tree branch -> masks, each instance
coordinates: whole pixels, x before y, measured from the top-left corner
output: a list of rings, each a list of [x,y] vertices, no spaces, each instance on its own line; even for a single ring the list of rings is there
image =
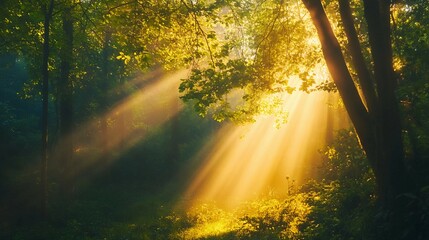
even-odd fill
[[[263,38],[259,41],[255,49],[255,52],[257,52],[262,44],[269,36],[273,31],[276,23],[280,16],[280,10],[283,3],[283,0],[279,5],[279,10],[278,10],[276,15],[275,16],[272,20],[268,27],[269,28],[265,30]]]
[[[131,1],[120,4],[113,7],[111,7],[106,11],[110,12],[118,8],[134,3],[139,2],[135,0],[133,1]]]
[[[82,10],[82,12],[85,18],[96,28],[97,26],[92,20],[89,16],[87,10],[82,4],[82,2],[79,2],[79,5]],[[98,32],[93,31],[93,32],[97,39],[101,42],[103,41],[103,38],[96,33]]]
[[[208,41],[207,36],[205,32],[202,28],[201,25],[198,20],[197,16],[195,12],[192,8],[188,6],[184,0],[181,0],[181,1],[184,5],[191,13],[198,28],[198,29],[201,33],[202,34],[207,46],[209,53],[210,59],[212,63],[212,66],[215,67],[215,64],[213,54]]]

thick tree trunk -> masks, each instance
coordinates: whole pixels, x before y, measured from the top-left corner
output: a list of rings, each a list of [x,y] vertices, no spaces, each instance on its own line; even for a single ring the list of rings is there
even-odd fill
[[[392,229],[390,238],[396,237],[395,234],[404,234],[403,229],[407,229],[407,237],[410,239],[415,239],[424,232],[423,229],[418,229],[420,219],[415,218],[421,210],[410,204],[410,200],[406,198],[404,194],[409,193],[417,193],[416,186],[407,168],[403,147],[401,119],[395,92],[397,84],[393,67],[393,62],[391,42],[390,19],[390,1],[382,0],[375,1],[371,0],[364,0],[364,12],[368,27],[368,33],[374,69],[374,76],[378,94],[379,110],[376,115],[376,139],[378,148],[376,169],[379,173],[377,177],[378,190],[378,196],[380,201],[387,211],[391,213],[390,219]]]
[[[365,11],[365,15],[368,25],[368,34],[371,47],[371,52],[374,64],[374,73],[377,89],[379,106],[376,115],[376,135],[378,150],[376,167],[379,174],[379,199],[387,206],[393,206],[395,200],[399,195],[412,190],[409,176],[406,171],[406,167],[404,162],[403,141],[402,142],[400,115],[395,94],[396,82],[393,66],[390,32],[390,2],[382,0],[377,1],[369,0],[364,0]]]
[[[42,11],[44,15],[44,23],[43,46],[43,50],[41,71],[42,75],[42,113],[41,118],[42,126],[41,167],[40,185],[41,187],[40,193],[41,195],[40,199],[41,203],[41,214],[42,218],[47,219],[48,186],[47,174],[48,162],[48,114],[49,80],[49,75],[48,64],[50,49],[49,36],[50,38],[50,21],[52,17],[54,2],[55,1],[51,0],[48,7],[46,4],[42,5]]]
[[[365,65],[347,1],[340,0],[340,9],[346,34],[349,41],[350,53],[360,81],[369,112],[364,108],[362,100],[358,94],[342,54],[340,46],[333,32],[320,0],[302,0],[310,13],[312,21],[316,28],[321,43],[324,56],[330,73],[342,98],[363,147],[370,162],[376,178],[377,192],[379,202],[390,216],[386,219],[390,225],[390,231],[384,236],[388,239],[396,239],[399,234],[403,234],[402,230],[407,229],[408,233],[407,237],[415,237],[419,233],[414,228],[413,223],[414,219],[405,219],[409,216],[407,203],[403,193],[414,192],[414,187],[405,165],[400,120],[401,120],[395,95],[396,82],[393,67],[390,34],[390,1],[380,0],[364,0],[365,15],[368,25],[368,33],[373,61],[375,86],[372,82],[371,77]]]
[[[70,73],[73,56],[73,22],[71,14],[71,7],[66,7],[63,11],[62,16],[63,34],[64,34],[61,51],[61,77],[58,84],[59,90],[59,129],[60,133],[59,142],[59,152],[63,171],[62,178],[62,192],[68,195],[72,192],[73,186],[72,182],[73,174],[73,168],[72,164],[73,158],[73,139],[71,135],[73,126],[73,105],[71,80]]]

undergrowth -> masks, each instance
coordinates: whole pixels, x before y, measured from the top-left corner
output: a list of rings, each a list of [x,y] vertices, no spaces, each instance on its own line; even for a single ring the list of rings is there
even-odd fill
[[[187,209],[178,210],[174,208],[174,203],[166,204],[156,198],[150,200],[146,197],[147,202],[131,209],[136,216],[147,214],[144,218],[128,218],[130,213],[123,213],[121,218],[115,218],[113,213],[120,211],[119,209],[108,209],[98,202],[80,202],[69,210],[80,213],[75,215],[71,214],[69,219],[60,225],[53,223],[36,225],[17,228],[15,233],[4,239],[41,239],[126,240],[175,240],[200,239],[297,240],[378,239],[376,233],[382,232],[386,226],[381,217],[383,213],[376,207],[375,180],[370,168],[353,132],[349,131],[339,131],[336,142],[322,151],[324,160],[320,168],[320,178],[311,180],[299,187],[295,187],[288,196],[278,197],[271,195],[243,203],[233,210],[222,209],[214,203],[203,203]],[[428,207],[427,198],[415,198]],[[143,199],[137,195],[134,199]],[[106,211],[112,213],[111,217]]]

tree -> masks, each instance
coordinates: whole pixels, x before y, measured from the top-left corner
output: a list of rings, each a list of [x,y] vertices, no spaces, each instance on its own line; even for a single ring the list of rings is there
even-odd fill
[[[312,21],[316,28],[328,68],[340,94],[358,135],[363,148],[374,172],[376,178],[378,198],[381,204],[392,213],[393,226],[391,230],[400,229],[406,215],[404,195],[410,192],[415,192],[416,186],[408,172],[405,160],[401,121],[398,105],[395,92],[397,84],[397,79],[394,71],[390,24],[390,1],[372,1],[364,0],[364,14],[368,29],[367,33],[371,50],[373,73],[370,73],[366,65],[354,26],[353,19],[348,1],[339,1],[339,8],[345,33],[349,44],[349,50],[354,67],[357,73],[357,79],[362,87],[363,100],[359,95],[345,61],[339,44],[332,30],[320,1],[313,1],[303,1],[311,16]]]
[[[408,212],[415,209],[405,207],[407,201],[405,196],[410,193],[417,194],[417,186],[408,170],[409,166],[406,162],[402,132],[401,117],[396,96],[398,77],[394,70],[393,63],[391,20],[391,8],[393,4],[390,0],[370,0],[356,1],[338,0],[338,9],[340,19],[334,18],[328,19],[326,8],[331,3],[318,0],[301,0],[310,16],[308,20],[302,15],[285,11],[294,2],[274,1],[270,3],[263,1],[246,2],[249,6],[241,5],[239,9],[256,10],[263,13],[237,13],[237,6],[241,4],[237,2],[229,8],[234,16],[249,21],[252,15],[261,16],[265,27],[247,32],[253,35],[253,43],[246,46],[251,52],[251,57],[235,55],[233,60],[227,60],[228,64],[223,64],[222,57],[231,57],[231,51],[215,60],[212,65],[204,70],[194,70],[190,78],[182,83],[181,91],[185,92],[184,99],[196,99],[196,109],[205,114],[210,107],[220,121],[225,116],[232,119],[237,119],[236,115],[242,116],[261,112],[253,107],[258,94],[277,93],[276,86],[284,84],[267,73],[278,72],[279,62],[276,57],[285,51],[289,54],[283,60],[284,68],[293,71],[290,66],[296,64],[292,59],[296,56],[307,57],[307,60],[319,56],[309,53],[305,56],[305,50],[300,42],[308,43],[306,39],[309,27],[304,25],[303,21],[310,21],[316,30],[329,73],[343,101],[376,178],[377,195],[379,202],[388,216],[387,220],[392,222],[391,231],[387,238],[395,238],[398,233],[413,237],[421,236],[423,229],[413,228],[417,219],[409,219]],[[251,103],[249,107],[230,106],[226,97],[233,89],[243,89],[242,99],[246,102]],[[296,70],[288,75],[299,75],[302,80],[309,81],[305,73]],[[291,38],[301,39],[299,41],[285,40],[278,34],[282,30]],[[338,25],[342,32],[334,33],[331,22]],[[287,27],[293,21],[296,27],[302,27],[300,31]],[[362,41],[368,46],[370,57],[361,46]],[[346,49],[337,38],[342,37],[347,44]],[[242,60],[241,67],[232,65]],[[271,12],[270,18],[265,15],[264,11]],[[281,45],[288,44],[289,48],[282,49]],[[355,27],[357,23],[361,26],[358,32]],[[295,48],[304,53],[294,53]],[[359,10],[363,11],[364,21],[359,18],[363,16]],[[304,62],[304,65],[312,67],[313,65]],[[258,25],[257,21],[251,24]],[[353,4],[353,12],[350,4]],[[403,224],[404,219],[407,224]]]
[[[50,22],[52,17],[54,5],[54,1],[50,0],[49,4],[42,4],[41,9],[43,13],[44,17],[44,21],[43,25],[44,27],[43,38],[43,51],[41,71],[42,75],[42,114],[41,118],[42,122],[42,137],[41,160],[41,213],[43,218],[47,218],[48,185],[47,173],[48,167],[48,117],[49,77],[48,62],[49,58],[50,46],[49,40],[50,34]]]
[[[60,77],[58,80],[58,94],[57,96],[59,100],[59,128],[60,154],[62,169],[62,192],[68,195],[72,190],[72,186],[69,178],[73,175],[72,170],[72,164],[74,151],[73,150],[73,140],[70,136],[73,128],[73,92],[71,74],[73,59],[73,23],[72,6],[67,6],[68,2],[64,2],[65,6],[62,11],[62,26],[63,34],[60,52],[60,58],[61,62],[60,67]]]
[[[335,83],[357,132],[362,145],[372,166],[376,176],[380,201],[387,205],[392,205],[395,198],[400,194],[409,191],[407,174],[405,170],[404,158],[401,133],[400,118],[394,90],[396,83],[393,66],[390,32],[390,2],[384,1],[377,3],[373,1],[364,1],[365,7],[365,16],[368,26],[368,35],[370,42],[374,68],[374,84],[363,60],[359,42],[355,31],[350,8],[347,1],[340,1],[340,10],[354,65],[359,75],[358,79],[362,87],[366,102],[367,108],[359,95],[345,61],[339,44],[332,30],[320,1],[303,1],[310,14],[318,33],[325,59],[330,73]]]
[[[29,2],[4,1],[4,7],[5,25],[1,27],[3,51],[6,52],[15,53],[26,62],[30,69],[34,71],[32,83],[28,84],[28,88],[41,95],[42,110],[40,116],[41,127],[40,130],[41,134],[40,163],[40,212],[42,217],[46,219],[47,213],[47,208],[48,186],[47,178],[48,156],[48,118],[49,96],[49,82],[50,78],[48,69],[51,47],[50,39],[51,35],[51,21],[53,16],[54,0],[39,2],[35,8],[33,4]],[[29,97],[25,92],[23,97]]]
[[[43,217],[47,218],[48,192],[57,190],[48,181],[48,159],[53,178],[50,182],[58,180],[61,193],[69,193],[74,184],[74,164],[78,161],[73,161],[74,147],[74,127],[80,126],[78,120],[86,120],[84,114],[75,114],[82,110],[75,106],[75,98],[93,114],[105,115],[117,100],[123,97],[123,92],[117,93],[118,89],[138,71],[149,71],[152,66],[164,63],[171,69],[178,62],[192,61],[188,53],[193,51],[202,40],[195,42],[192,35],[188,35],[195,26],[196,13],[191,11],[187,5],[179,1],[112,1],[70,1],[66,0],[18,1],[5,0],[0,3],[0,13],[4,18],[0,27],[0,54],[9,53],[16,54],[20,60],[28,64],[32,82],[27,82],[24,91],[26,97],[41,100],[42,110],[40,117],[41,148],[40,179],[40,206]],[[73,95],[81,89],[87,90],[95,102],[94,107]],[[107,119],[103,119],[97,132],[107,133]],[[172,155],[177,158],[178,145],[171,143]],[[50,120],[53,116],[58,118],[58,127]],[[53,103],[57,103],[57,112],[51,111]],[[177,137],[177,127],[173,127],[172,136]],[[50,154],[49,146],[53,143],[56,148]],[[58,134],[48,131],[57,128]],[[107,140],[107,136],[100,139]]]

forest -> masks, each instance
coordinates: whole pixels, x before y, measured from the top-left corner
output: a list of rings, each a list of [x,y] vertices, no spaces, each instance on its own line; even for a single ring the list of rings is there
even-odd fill
[[[166,239],[343,240],[347,239],[384,240],[429,240],[429,4],[427,0],[0,0],[0,240],[139,240]]]

